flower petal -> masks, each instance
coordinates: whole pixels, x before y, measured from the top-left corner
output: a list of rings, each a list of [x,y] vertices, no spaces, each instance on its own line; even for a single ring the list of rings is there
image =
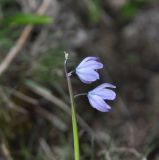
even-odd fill
[[[92,82],[97,80],[98,78],[99,80],[99,74],[95,71],[89,68],[84,68],[82,69],[76,69],[76,73],[79,77],[81,79],[85,81]]]
[[[92,107],[97,109],[98,110],[102,112],[108,112],[111,108],[102,98],[96,95],[92,95],[88,94],[88,98],[90,103]]]
[[[116,94],[113,90],[107,89],[101,89],[101,90],[94,92],[90,92],[91,95],[97,95],[106,100],[114,100],[116,98]]]
[[[87,68],[95,69],[99,69],[103,68],[103,64],[97,61],[92,60],[90,61],[84,63],[84,64],[77,67],[78,69]]]
[[[92,81],[90,81],[83,79],[80,75],[79,78],[83,83],[88,84],[92,83]]]
[[[76,67],[75,71],[76,69],[76,74],[77,74],[81,81],[88,84],[97,80],[98,78],[99,80],[99,75],[97,71],[97,69],[99,69],[103,68],[103,64],[97,61],[99,59],[96,57],[87,57]]]
[[[117,87],[109,83],[104,83],[102,84],[91,91],[92,92],[96,92],[102,89],[107,88],[115,88]]]
[[[95,60],[94,61],[98,59],[97,57],[87,57],[81,61],[81,63],[76,67],[79,67],[83,66],[84,63],[91,60]]]

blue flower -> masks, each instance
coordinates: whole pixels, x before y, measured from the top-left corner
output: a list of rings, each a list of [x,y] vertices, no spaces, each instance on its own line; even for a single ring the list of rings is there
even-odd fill
[[[99,79],[99,72],[98,74],[97,69],[99,69],[103,68],[103,64],[99,62],[97,57],[87,57],[83,60],[82,61],[78,66],[77,66],[75,71],[79,78],[82,82],[88,84],[95,81]]]
[[[116,93],[112,90],[107,88],[115,88],[117,87],[113,85],[108,83],[104,83],[94,89],[88,92],[87,96],[90,103],[92,107],[102,112],[107,112],[112,108],[103,100],[114,100],[116,97]]]

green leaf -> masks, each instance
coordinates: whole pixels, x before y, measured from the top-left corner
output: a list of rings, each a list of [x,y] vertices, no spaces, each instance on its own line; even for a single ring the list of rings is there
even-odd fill
[[[13,26],[22,25],[26,25],[30,24],[35,25],[47,24],[52,23],[52,18],[48,16],[41,16],[34,14],[27,14],[19,13],[21,14],[17,14],[11,17],[9,17],[1,21],[2,24],[7,25]]]
[[[13,1],[7,0],[0,0],[0,4],[3,8],[3,4],[4,5],[11,3]]]
[[[121,10],[121,12],[123,16],[123,17],[128,18],[130,18],[134,17],[138,10],[138,6],[136,6],[136,5],[132,3],[127,3],[129,4],[124,5]]]
[[[98,0],[92,0],[88,1],[89,5],[88,3],[88,9],[90,18],[92,22],[99,22],[100,19],[102,15],[102,9],[100,4]]]
[[[48,49],[45,54],[43,54],[37,59],[36,64],[32,71],[33,76],[35,81],[37,81],[41,83],[46,83],[53,84],[55,82],[59,82],[61,80],[61,76],[56,74],[61,70],[63,71],[64,54],[63,51],[66,48],[63,46],[61,46],[53,49]]]
[[[121,13],[124,18],[133,18],[140,9],[146,5],[149,5],[150,4],[150,0],[131,0],[129,1],[128,2],[128,3],[124,5],[121,9]]]

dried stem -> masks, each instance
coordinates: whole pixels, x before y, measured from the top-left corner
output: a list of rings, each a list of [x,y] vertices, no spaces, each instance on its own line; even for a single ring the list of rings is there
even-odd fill
[[[11,63],[20,52],[24,46],[34,27],[33,25],[29,25],[25,27],[16,43],[13,48],[11,48],[9,52],[0,65],[0,75],[2,75],[7,69]],[[43,2],[37,11],[38,16],[39,15],[43,15],[46,11],[49,5],[50,1],[51,0],[43,0]]]

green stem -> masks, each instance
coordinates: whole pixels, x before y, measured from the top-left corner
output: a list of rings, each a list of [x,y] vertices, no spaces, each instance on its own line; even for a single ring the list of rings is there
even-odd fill
[[[80,93],[74,96],[74,98],[76,98],[80,96],[86,96],[88,94],[86,93]]]
[[[76,115],[75,105],[73,92],[72,87],[71,80],[69,76],[68,77],[67,69],[67,65],[68,55],[69,54],[65,53],[65,63],[64,61],[65,72],[67,80],[69,92],[71,106],[72,118],[72,123],[73,133],[74,149],[74,156],[75,160],[80,160],[80,156],[79,143],[78,129]]]

